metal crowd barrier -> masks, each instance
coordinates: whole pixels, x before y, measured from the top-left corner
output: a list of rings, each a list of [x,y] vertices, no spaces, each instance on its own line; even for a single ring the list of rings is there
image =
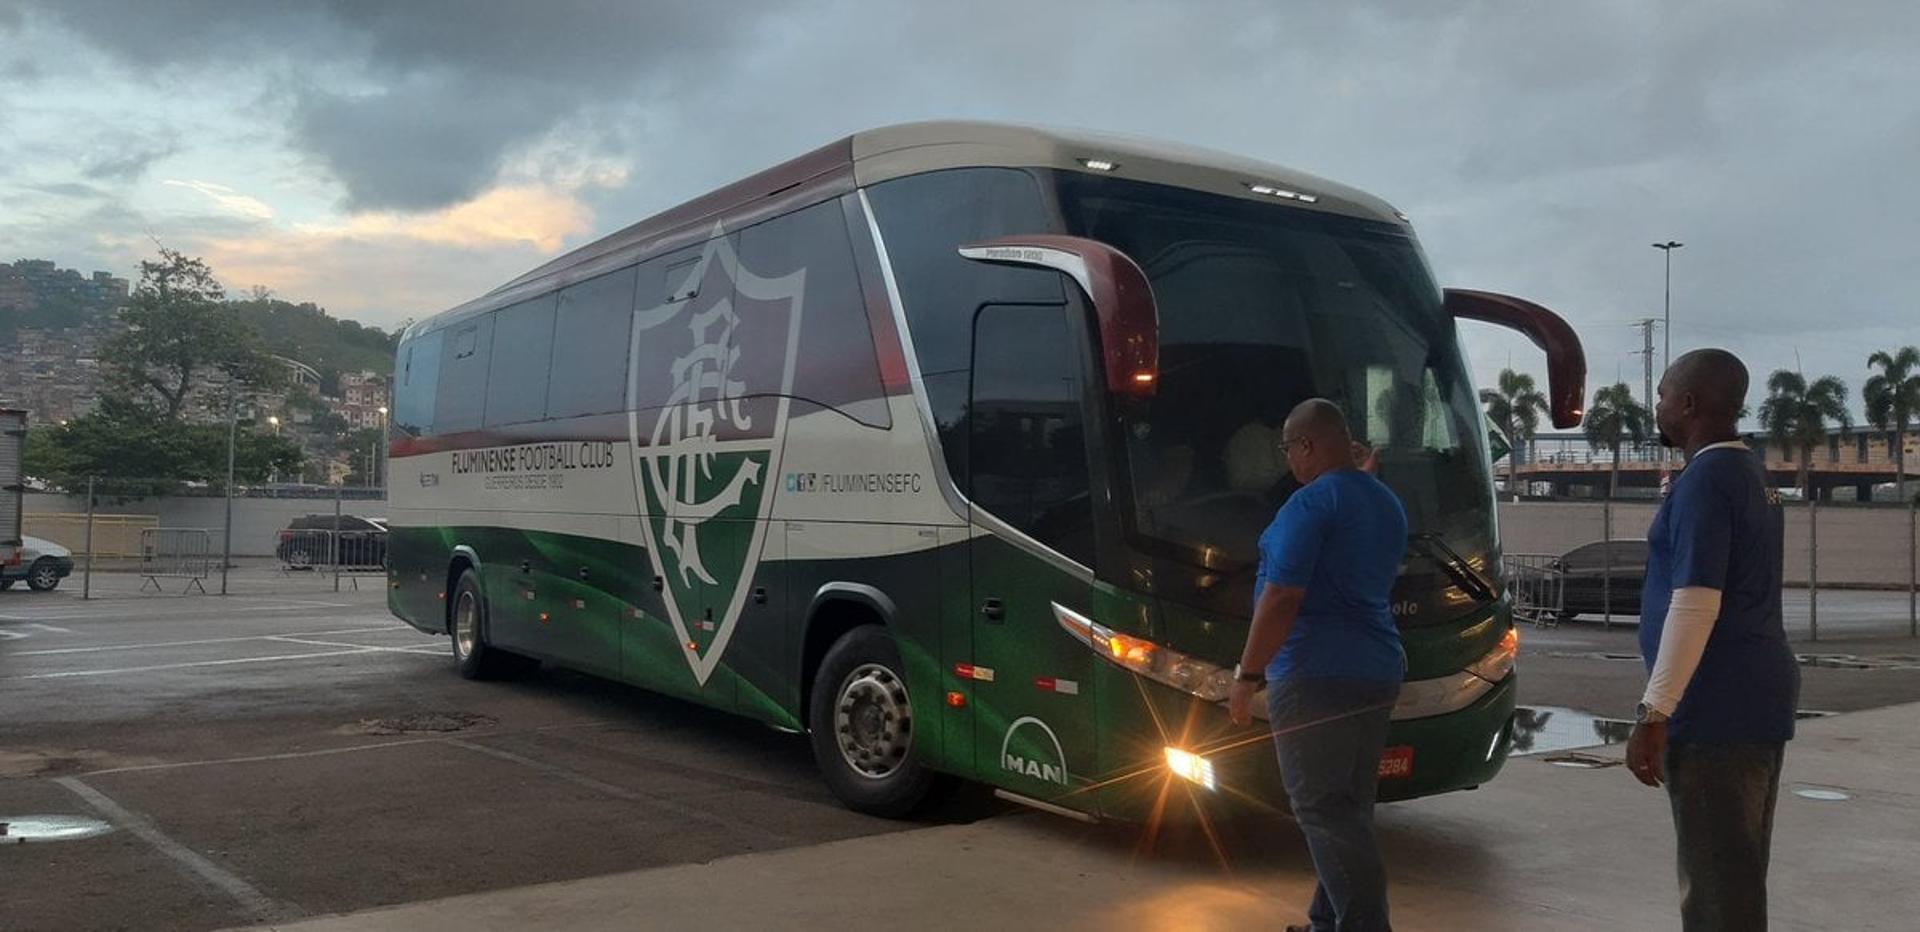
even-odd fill
[[[161,578],[180,578],[188,580],[183,592],[196,589],[205,594],[204,580],[208,578],[214,557],[211,546],[211,534],[205,529],[169,528],[145,528],[140,533],[141,574],[144,578],[142,593],[150,586],[157,591],[164,591]]]
[[[1540,627],[1550,627],[1556,624],[1564,607],[1565,576],[1556,565],[1557,556],[1549,554],[1505,554],[1502,559],[1503,572],[1512,596],[1514,616]]]

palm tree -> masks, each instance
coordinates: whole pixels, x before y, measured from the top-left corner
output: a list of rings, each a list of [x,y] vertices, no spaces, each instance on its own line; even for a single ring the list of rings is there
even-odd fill
[[[1481,390],[1480,399],[1486,407],[1487,417],[1498,425],[1511,447],[1507,491],[1517,497],[1516,484],[1524,453],[1537,431],[1540,418],[1549,408],[1547,400],[1536,388],[1534,380],[1530,375],[1503,368],[1498,378],[1498,389]]]
[[[1868,359],[1869,368],[1878,366],[1881,371],[1866,382],[1863,391],[1867,419],[1876,429],[1891,433],[1897,497],[1903,503],[1907,501],[1904,458],[1906,431],[1915,418],[1920,416],[1920,347],[1906,346],[1894,353],[1874,352]]]
[[[1583,430],[1591,446],[1609,450],[1612,458],[1608,495],[1609,501],[1616,495],[1621,446],[1629,441],[1636,446],[1643,445],[1655,432],[1652,413],[1634,398],[1631,387],[1624,383],[1598,389],[1584,419]]]
[[[1760,408],[1759,419],[1770,440],[1790,456],[1796,448],[1800,453],[1799,462],[1800,484],[1810,503],[1814,496],[1810,466],[1814,446],[1825,441],[1831,424],[1837,424],[1843,433],[1853,425],[1845,404],[1847,391],[1843,382],[1832,376],[1822,377],[1809,384],[1803,375],[1792,370],[1781,369],[1774,372],[1768,380],[1769,395]]]

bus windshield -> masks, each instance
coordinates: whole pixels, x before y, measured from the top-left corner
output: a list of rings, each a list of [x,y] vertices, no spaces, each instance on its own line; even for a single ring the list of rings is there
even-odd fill
[[[1062,173],[1059,177],[1060,206],[1069,232],[1112,244],[1139,262],[1152,284],[1160,313],[1160,377],[1155,398],[1123,411],[1125,523],[1136,545],[1203,570],[1239,574],[1256,561],[1258,536],[1296,486],[1279,450],[1282,423],[1293,405],[1314,395],[1332,399],[1347,411],[1355,436],[1378,450],[1378,475],[1402,498],[1414,536],[1445,547],[1411,548],[1401,584],[1446,589],[1493,563],[1492,491],[1477,404],[1451,322],[1414,239],[1401,228],[1307,210],[1119,179]]]

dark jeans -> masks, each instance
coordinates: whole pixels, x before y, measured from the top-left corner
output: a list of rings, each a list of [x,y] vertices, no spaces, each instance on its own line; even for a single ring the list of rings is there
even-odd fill
[[[1378,765],[1385,744],[1391,711],[1401,683],[1360,680],[1296,678],[1268,684],[1268,708],[1282,777],[1293,813],[1307,842],[1318,880],[1309,915],[1315,932],[1368,932],[1389,929],[1385,873],[1373,831]]]
[[[1766,884],[1774,813],[1783,759],[1783,743],[1724,745],[1669,745],[1666,757],[1667,783],[1676,833],[1683,927],[1688,932],[1703,932],[1764,930],[1767,926]]]

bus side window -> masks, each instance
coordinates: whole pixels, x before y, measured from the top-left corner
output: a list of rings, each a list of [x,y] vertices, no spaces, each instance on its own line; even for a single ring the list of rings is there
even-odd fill
[[[829,201],[769,220],[741,231],[739,260],[749,273],[765,278],[783,278],[797,272],[804,273],[804,294],[799,298],[802,317],[793,383],[793,396],[834,409],[868,426],[890,428],[890,417],[866,311],[840,204]],[[769,380],[750,380],[750,391],[763,393]],[[773,386],[778,386],[778,373],[771,373]]]
[[[990,305],[981,309],[975,326],[972,402],[969,414],[972,497],[978,506],[1065,556],[1091,567],[1094,558],[1092,505],[1076,351],[1064,307]]]
[[[558,419],[609,413],[625,409],[629,342],[635,296],[636,267],[629,267],[567,287],[560,295],[553,340],[551,375],[547,392],[547,418]]]
[[[458,324],[448,330],[440,367],[433,425],[436,433],[447,433],[477,429],[482,425],[489,365],[491,358],[494,315],[490,313]]]
[[[437,393],[438,376],[443,336],[440,330],[413,339],[402,349],[394,400],[393,431],[397,436],[420,437],[432,433],[432,423]]]
[[[492,355],[484,422],[488,427],[536,421],[546,416],[549,372],[552,352],[556,297],[550,294],[500,310],[495,321],[495,351]]]

